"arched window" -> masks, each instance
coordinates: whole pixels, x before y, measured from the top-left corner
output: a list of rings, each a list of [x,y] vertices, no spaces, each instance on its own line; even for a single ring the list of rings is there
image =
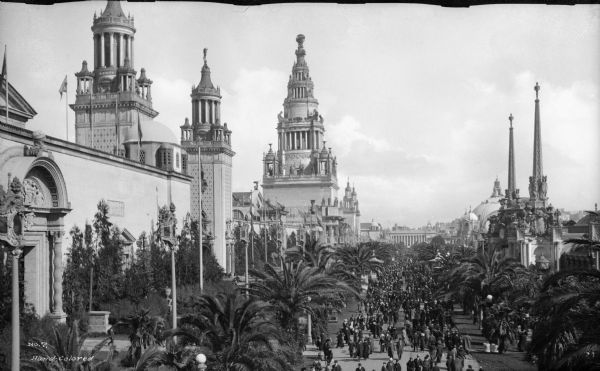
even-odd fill
[[[176,168],[179,168],[180,166],[180,157],[179,153],[176,153]]]
[[[140,150],[139,157],[139,159],[140,163],[144,164],[146,163],[145,152],[144,150]]]

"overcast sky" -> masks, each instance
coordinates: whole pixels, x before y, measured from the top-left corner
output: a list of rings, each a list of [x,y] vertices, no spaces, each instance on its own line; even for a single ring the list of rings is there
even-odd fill
[[[296,34],[305,34],[306,58],[325,121],[327,143],[338,157],[339,182],[342,191],[348,176],[357,189],[363,221],[374,219],[385,225],[397,223],[412,226],[453,219],[491,195],[494,178],[499,177],[503,190],[507,184],[508,115],[514,114],[517,185],[524,196],[532,169],[534,94],[535,81],[541,85],[540,94],[544,172],[548,176],[550,200],[554,206],[570,210],[591,209],[600,201],[600,6],[490,5],[459,9],[407,4],[372,5],[290,4],[247,7],[217,4],[160,3],[124,3],[122,8],[136,18],[135,69],[145,68],[152,81],[153,106],[160,113],[156,120],[168,125],[179,138],[179,126],[191,115],[190,88],[200,80],[203,48],[207,47],[213,82],[222,88],[222,118],[233,131],[232,142],[234,149],[233,190],[248,191],[254,180],[261,180],[262,156],[269,143],[276,143],[276,121],[286,94],[286,84],[295,58]],[[8,79],[39,113],[27,127],[65,138],[65,107],[57,92],[62,79],[68,74],[70,103],[74,101],[75,74],[85,59],[93,66],[92,15],[105,7],[105,2],[83,2],[44,6],[0,3],[0,45],[8,44]],[[74,138],[74,114],[69,109],[70,137]]]

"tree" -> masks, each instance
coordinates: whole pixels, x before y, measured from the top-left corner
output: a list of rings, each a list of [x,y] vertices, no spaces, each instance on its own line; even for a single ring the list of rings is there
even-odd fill
[[[255,298],[246,298],[238,292],[229,293],[221,293],[215,296],[203,295],[197,300],[194,314],[186,316],[181,319],[181,328],[169,331],[168,336],[177,336],[181,345],[191,344],[196,346],[205,348],[211,370],[263,370],[267,371],[286,370],[291,370],[291,354],[284,345],[280,330],[270,317],[272,307],[268,304]]]
[[[250,284],[249,292],[258,298],[273,305],[277,320],[282,330],[288,333],[289,339],[299,339],[298,346],[302,346],[304,342],[303,335],[300,331],[299,322],[300,317],[307,314],[318,316],[320,312],[325,312],[329,309],[340,309],[344,304],[342,295],[344,292],[359,295],[350,285],[325,273],[320,273],[318,268],[308,266],[302,261],[295,265],[283,264],[282,270],[270,264],[265,265],[264,272],[252,270],[250,274],[258,280]]]
[[[377,252],[382,250],[374,249],[371,245],[364,243],[356,245],[344,245],[336,250],[335,255],[335,259],[341,264],[342,264],[345,270],[352,273],[356,278],[356,280],[360,281],[362,276],[370,272],[380,273],[384,266],[384,261],[378,256]]]
[[[531,350],[539,359],[538,368],[548,370],[596,370],[600,368],[600,272],[593,270],[586,271],[566,271],[558,272],[547,278],[542,287],[541,292],[533,308],[533,312],[539,319],[534,329]]]
[[[136,364],[145,350],[155,345],[160,345],[163,333],[166,327],[166,321],[162,318],[157,316],[151,317],[148,309],[141,309],[138,312],[119,322],[114,326],[115,328],[126,327],[129,331],[129,335],[130,345],[127,356],[123,359],[122,364],[125,366],[132,366]]]
[[[65,312],[74,318],[81,318],[81,316],[89,307],[89,289],[90,275],[94,260],[94,250],[92,245],[87,243],[83,232],[75,225],[70,231],[71,241],[71,245],[67,252],[67,260],[63,274],[63,303]],[[91,229],[90,225],[86,224],[86,231]]]

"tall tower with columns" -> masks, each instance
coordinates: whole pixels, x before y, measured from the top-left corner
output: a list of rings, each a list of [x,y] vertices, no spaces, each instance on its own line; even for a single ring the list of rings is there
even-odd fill
[[[201,72],[201,80],[197,86],[193,86],[191,92],[192,120],[191,125],[187,117],[181,127],[181,145],[188,154],[183,156],[184,172],[193,177],[190,210],[193,218],[198,220],[203,209],[206,217],[210,222],[206,231],[213,236],[213,251],[220,265],[229,273],[232,269],[232,259],[231,246],[227,246],[225,237],[227,221],[232,218],[232,159],[235,154],[231,146],[231,132],[228,128],[227,123],[221,123],[221,116],[220,112],[221,102],[220,88],[213,85],[209,66],[207,64],[207,49],[204,48],[204,62]],[[204,192],[201,191],[204,179]],[[199,201],[201,196],[202,208]]]
[[[75,112],[75,123],[76,143],[110,153],[124,155],[124,148],[122,144],[126,138],[132,126],[137,124],[138,120],[145,121],[153,119],[159,113],[152,108],[151,81],[146,75],[145,68],[141,69],[139,78],[136,79],[134,52],[134,37],[136,30],[134,26],[134,18],[125,14],[119,1],[108,1],[105,9],[98,16],[94,14],[92,29],[94,58],[92,72],[89,68],[87,61],[83,61],[81,70],[75,74],[77,80],[76,101],[70,106]]]
[[[314,96],[314,87],[305,58],[306,52],[303,46],[306,37],[300,34],[296,37],[297,47],[295,52],[296,58],[287,86],[287,96],[284,101],[283,106],[284,110],[278,116],[277,133],[278,137],[277,150],[273,151],[271,146],[263,158],[264,165],[263,176],[264,198],[281,203],[287,207],[305,207],[312,200],[319,202],[326,200],[334,201],[337,197],[338,186],[337,181],[337,162],[332,150],[326,146],[324,120],[318,111],[318,101]]]

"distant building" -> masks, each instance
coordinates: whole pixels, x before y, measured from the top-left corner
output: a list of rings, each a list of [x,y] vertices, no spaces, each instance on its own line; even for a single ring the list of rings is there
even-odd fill
[[[424,242],[428,242],[434,237],[441,233],[432,228],[428,228],[414,229],[406,227],[400,227],[396,225],[391,230],[386,233],[386,239],[392,243],[397,244],[402,244],[408,247],[410,247],[416,244]]]
[[[369,223],[360,223],[360,242],[383,241],[385,238],[385,232],[381,224],[376,222],[373,221]]]

